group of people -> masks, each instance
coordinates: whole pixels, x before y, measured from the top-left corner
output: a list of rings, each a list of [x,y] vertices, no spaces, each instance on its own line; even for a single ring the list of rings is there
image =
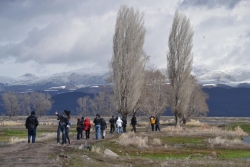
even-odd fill
[[[156,131],[159,130],[160,132],[160,126],[158,125],[160,125],[159,121],[159,117],[156,117],[152,115],[149,117],[152,131]]]
[[[70,115],[70,111],[66,110],[64,110],[63,114],[59,114],[56,110],[55,115],[57,116],[57,120],[59,120],[57,132],[57,142],[59,145],[60,141],[60,132],[62,135],[62,143],[63,145],[67,143],[67,141],[70,145],[69,131],[71,123],[70,120],[71,116]],[[35,143],[36,135],[36,129],[39,123],[37,118],[35,115],[35,111],[32,111],[30,116],[26,119],[25,125],[28,130],[28,143],[30,143],[30,139],[32,138],[32,143]],[[77,140],[80,140],[80,138],[83,138],[83,131],[85,131],[85,139],[89,139],[90,130],[92,125],[89,118],[84,119],[84,117],[77,119]],[[114,133],[115,129],[115,127],[117,128],[117,132],[118,134],[122,133],[126,133],[126,131],[127,121],[125,116],[121,117],[123,118],[117,117],[111,116],[113,117],[109,120],[110,126],[110,133]],[[106,134],[107,124],[104,118],[103,118],[99,116],[101,115],[97,114],[93,121],[95,125],[96,139],[100,139],[100,138],[104,139]],[[132,130],[130,130],[136,132],[136,126],[137,122],[135,114],[134,114],[131,120]]]
[[[125,116],[122,117],[122,120],[120,117],[116,117],[116,119],[113,115],[112,117],[109,121],[110,125],[110,133],[114,133],[115,129],[116,126],[117,128],[117,132],[118,134],[122,133],[126,133],[128,131],[126,130],[127,124],[127,120]],[[132,127],[133,127],[131,131],[137,132],[136,131],[136,126],[137,122],[135,114],[134,114],[131,120],[131,123]],[[122,131],[121,129],[122,127]]]
[[[91,127],[91,123],[89,118],[84,119],[84,117],[80,118],[82,119],[78,118],[77,121],[77,129],[76,127],[77,133],[77,140],[80,140],[80,138],[84,138],[83,135],[83,131],[85,131],[85,138],[88,139],[89,139],[89,136]]]

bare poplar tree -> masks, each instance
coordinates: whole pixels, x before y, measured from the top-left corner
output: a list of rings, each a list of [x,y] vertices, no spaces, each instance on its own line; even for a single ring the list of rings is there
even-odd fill
[[[107,89],[103,89],[103,90],[96,94],[92,100],[91,98],[91,105],[90,103],[91,109],[93,113],[94,114],[98,113],[99,114],[102,116],[107,116],[113,114],[114,112],[113,96],[112,95]]]
[[[141,106],[141,111],[148,116],[153,115],[158,117],[161,116],[164,111],[166,111],[167,105],[167,94],[166,75],[165,76],[164,73],[159,70],[156,69],[156,70],[152,68],[152,69],[146,71],[146,81],[144,94],[142,99],[143,103],[142,108]]]
[[[35,93],[31,93],[31,98],[33,99],[32,104],[33,102],[33,109],[38,113],[36,114],[40,116],[40,117],[46,114],[46,111],[50,110],[52,106],[52,103],[51,96],[47,93],[33,92]]]
[[[83,116],[87,116],[90,112],[90,102],[91,104],[90,100],[91,100],[89,96],[85,96],[85,97],[78,98],[77,103],[78,105],[77,110],[79,114]]]
[[[202,116],[206,116],[207,112],[209,111],[208,106],[206,102],[209,96],[204,92],[202,90],[200,85],[196,84],[193,91],[190,99],[189,106],[187,112],[185,112],[183,118],[184,122],[192,117]]]
[[[22,93],[24,94],[20,94],[19,96],[21,112],[22,115],[29,115],[31,112],[32,104],[31,95],[28,93]]]
[[[115,32],[113,38],[113,54],[111,62],[111,77],[114,95],[114,102],[117,112],[127,117],[128,114],[137,112],[140,106],[138,104],[144,84],[144,69],[147,58],[143,49],[144,39],[146,31],[144,27],[143,14],[138,11],[128,7],[124,5],[120,7],[117,16],[115,28]]]
[[[180,122],[183,117],[183,113],[188,109],[190,97],[193,91],[193,85],[194,87],[192,76],[191,77],[192,59],[193,57],[191,52],[193,44],[192,43],[193,35],[193,31],[190,25],[189,19],[184,15],[176,11],[172,25],[168,43],[169,51],[167,55],[167,67],[168,77],[171,87],[170,107],[173,112],[175,116],[176,126],[180,126]]]
[[[2,98],[4,103],[4,107],[8,113],[8,114],[10,117],[14,116],[18,116],[20,110],[20,106],[19,99],[18,100],[19,94],[17,92],[13,91],[7,91],[9,92],[5,92],[2,96]]]

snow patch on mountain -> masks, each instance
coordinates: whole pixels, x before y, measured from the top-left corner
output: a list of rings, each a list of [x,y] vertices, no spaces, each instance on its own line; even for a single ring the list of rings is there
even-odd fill
[[[41,87],[45,89],[51,90],[68,89],[77,89],[82,88],[88,86],[98,85],[102,85],[107,84],[107,79],[109,75],[109,72],[95,73],[87,73],[82,69],[77,70],[59,73],[53,75],[41,77],[38,77],[32,74],[26,74],[17,78],[4,77],[0,77],[0,85],[5,86],[25,85]],[[250,68],[232,68],[232,67],[219,70],[214,70],[203,64],[201,65],[194,65],[193,67],[192,74],[197,77],[198,82],[202,85],[208,85],[210,84],[215,85],[222,84],[232,86],[236,86],[240,85],[242,86],[250,84]],[[66,86],[63,89],[62,85]]]

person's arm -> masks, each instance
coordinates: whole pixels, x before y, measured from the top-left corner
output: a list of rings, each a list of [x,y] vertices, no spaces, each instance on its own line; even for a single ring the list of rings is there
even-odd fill
[[[36,117],[35,122],[35,129],[39,124],[38,119]]]
[[[25,124],[27,130],[28,128],[28,118],[27,117]]]

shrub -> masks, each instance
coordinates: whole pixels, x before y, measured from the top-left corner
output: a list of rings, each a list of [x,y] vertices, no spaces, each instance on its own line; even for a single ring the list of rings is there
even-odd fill
[[[58,134],[54,133],[42,133],[42,134],[37,137],[36,136],[36,141],[43,141],[51,139],[56,138],[56,135]],[[9,143],[12,144],[23,142],[26,142],[27,140],[27,138],[12,137],[9,139]]]
[[[242,142],[242,140],[238,139],[232,139],[232,140],[225,138],[221,137],[217,137],[213,139],[210,139],[209,137],[208,141],[208,145],[211,146],[232,146],[240,144],[244,144]]]
[[[151,140],[151,144],[154,146],[161,146],[162,143],[160,139],[158,138],[154,138]]]
[[[147,142],[148,144],[148,138],[147,136],[143,137],[137,136],[136,135],[134,132],[130,132],[128,133],[124,133],[118,138],[117,143],[121,145],[126,146],[130,145],[135,146],[139,148],[146,148],[148,147]]]

